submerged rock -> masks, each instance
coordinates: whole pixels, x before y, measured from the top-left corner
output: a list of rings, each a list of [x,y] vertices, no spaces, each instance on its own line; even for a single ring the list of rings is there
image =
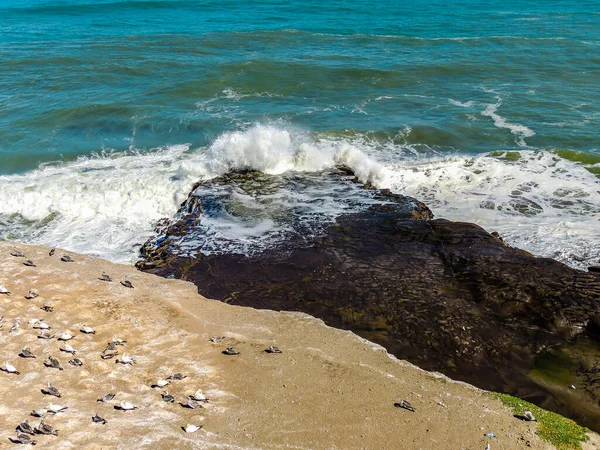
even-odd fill
[[[347,329],[384,346],[397,357],[408,360],[428,370],[435,370],[483,388],[516,394],[574,416],[573,410],[537,384],[529,377],[536,355],[551,347],[567,342],[588,330],[597,330],[600,294],[600,274],[576,270],[550,259],[534,257],[525,251],[507,246],[502,240],[474,224],[434,219],[429,209],[418,200],[381,190],[368,191],[373,203],[358,212],[343,214],[309,241],[290,235],[283,251],[281,246],[250,256],[238,253],[204,254],[199,251],[190,256],[187,236],[196,233],[206,208],[214,208],[214,196],[198,196],[198,184],[174,221],[161,224],[158,237],[146,243],[142,251],[144,259],[136,265],[141,271],[193,281],[204,296],[235,304],[269,309],[302,311],[323,319],[329,325]],[[229,175],[201,185],[221,188],[238,175]],[[600,410],[593,420],[599,424]]]

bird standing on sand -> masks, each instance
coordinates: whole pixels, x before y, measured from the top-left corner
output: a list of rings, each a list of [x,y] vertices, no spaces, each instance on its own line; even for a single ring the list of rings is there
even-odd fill
[[[62,412],[68,409],[68,407],[54,404],[50,404],[46,409],[54,414],[56,414],[60,412]]]
[[[191,424],[187,424],[181,428],[187,433],[191,433],[195,432],[201,428],[203,427]]]
[[[35,430],[36,433],[48,435],[53,435],[57,436],[59,430],[54,429],[53,427],[47,424],[45,424],[43,419]]]
[[[43,363],[45,366],[51,368],[55,368],[61,371],[64,370],[60,363],[57,359],[52,356],[48,356],[48,361]]]
[[[124,280],[120,282],[120,284],[127,288],[129,288],[133,289],[134,287],[130,281],[129,281],[126,276]]]
[[[103,271],[101,277],[99,277],[99,280],[107,282],[112,282],[112,279],[109,275],[104,272]]]
[[[38,297],[39,295],[35,289],[30,289],[27,295],[25,295],[25,298],[29,300]]]
[[[17,333],[20,327],[21,321],[20,319],[16,319],[13,325],[9,331],[9,335],[11,333]]]
[[[154,387],[162,388],[170,384],[170,381],[165,379],[160,379],[154,384],[150,387],[156,388]]]
[[[15,246],[11,252],[10,251],[11,256],[16,257],[25,257],[25,255],[19,250],[18,250]]]
[[[34,435],[34,431],[26,418],[24,421],[19,424],[18,429],[22,432],[28,434]]]
[[[85,334],[96,334],[96,331],[92,328],[84,324],[80,331]]]
[[[522,415],[525,420],[528,421],[536,421],[536,419],[532,413],[531,411],[524,411]]]
[[[97,413],[92,417],[92,421],[95,423],[97,423],[106,424],[107,422],[104,418],[100,417]]]
[[[66,331],[61,334],[58,339],[60,341],[67,341],[75,337],[71,334],[70,331]]]
[[[67,343],[66,342],[63,348],[60,348],[61,351],[75,355],[76,351],[72,346]]]
[[[11,364],[6,361],[3,369],[2,370],[7,373],[11,374],[20,375],[20,372]]]
[[[405,400],[401,400],[393,404],[395,407],[402,408],[408,410],[412,412],[415,412],[415,408],[407,401]]]
[[[61,257],[61,261],[66,262],[74,262],[74,261],[70,256],[65,254]]]
[[[125,410],[134,410],[138,408],[132,404],[132,403],[124,401],[121,401],[119,406],[115,406],[116,409]]]
[[[10,291],[5,287],[6,286],[0,285],[0,294],[3,295],[10,295]]]
[[[167,378],[167,380],[175,380],[180,381],[186,378],[187,378],[187,376],[181,373],[175,373]]]
[[[54,396],[60,398],[61,396],[60,391],[59,393],[58,389],[53,386],[52,386],[50,382],[48,382],[46,388],[41,390],[43,394],[48,395]]]
[[[234,347],[229,347],[221,353],[228,355],[238,355],[239,353],[240,352],[236,351]]]
[[[49,305],[43,304],[41,308],[40,309],[46,312],[48,312],[50,313],[54,311],[54,307]]]
[[[174,396],[171,395],[167,392],[169,391],[164,391],[161,395],[163,401],[169,403],[173,403],[175,400]]]
[[[52,248],[49,252],[49,256],[52,257],[55,253],[56,249],[54,248]]]
[[[83,361],[78,358],[73,358],[68,361],[69,364],[73,366],[79,367],[83,366]]]
[[[38,336],[37,335],[38,339],[52,339],[56,336],[51,334],[47,331],[42,330]]]
[[[122,355],[124,356],[120,359],[117,359],[116,362],[124,365],[131,365],[135,364],[135,361],[131,356],[127,355]]]
[[[112,400],[115,396],[117,394],[111,393],[107,393],[109,394],[106,394],[97,399],[97,402],[103,402],[105,403]]]
[[[270,353],[276,354],[280,354],[283,352],[278,348],[276,347],[271,345],[270,347],[265,350],[265,352]]]
[[[31,445],[36,445],[36,441],[31,438],[28,434],[17,432],[16,437],[16,439],[9,439],[14,443],[22,444],[26,445],[28,444]]]
[[[48,324],[43,321],[39,321],[32,327],[35,329],[47,330],[51,329],[51,328]]]
[[[23,358],[36,358],[36,356],[32,353],[28,347],[25,348],[24,347],[19,355],[19,356]]]
[[[24,262],[23,261],[23,265],[31,267],[36,267],[35,263],[29,259],[25,259],[27,260]]]
[[[44,408],[40,408],[36,410],[35,410],[30,413],[31,416],[42,418],[48,413],[48,410]]]
[[[193,395],[189,396],[189,398],[193,398],[194,400],[204,402],[208,402],[208,400],[204,394],[202,390],[198,389]]]
[[[202,408],[202,407],[198,401],[194,399],[190,396],[188,399],[187,404],[183,404],[181,405],[190,409],[195,409]]]

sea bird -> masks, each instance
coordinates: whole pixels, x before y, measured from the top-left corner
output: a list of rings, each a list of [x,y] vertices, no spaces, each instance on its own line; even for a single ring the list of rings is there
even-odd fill
[[[157,388],[155,387],[162,388],[170,384],[170,381],[165,379],[160,379],[154,384],[150,387]]]
[[[66,342],[62,349],[61,347],[60,349],[61,351],[75,355],[76,351],[72,346],[67,343]]]
[[[228,355],[238,355],[239,353],[240,352],[236,351],[234,347],[227,347],[227,349],[222,352],[223,354]]]
[[[5,360],[4,368],[0,369],[7,373],[11,374],[20,375],[20,372],[11,364],[6,361]]]
[[[107,422],[104,418],[100,417],[97,413],[92,417],[92,421],[95,423],[97,423],[106,424]]]
[[[51,368],[55,368],[61,371],[64,370],[60,363],[57,359],[52,356],[48,356],[48,361],[44,362],[44,365],[47,367]]]
[[[18,332],[20,327],[21,321],[20,319],[16,319],[13,325],[9,331],[9,333],[16,333]]]
[[[49,305],[43,304],[41,308],[39,308],[47,312],[52,312],[54,311],[54,307]]]
[[[56,336],[55,335],[51,335],[48,331],[42,330],[38,336],[36,336],[40,339],[52,339]]]
[[[167,380],[173,380],[180,381],[186,378],[187,376],[181,373],[175,373],[167,378]]]
[[[415,409],[408,401],[404,400],[399,400],[398,402],[394,403],[395,408],[396,407],[405,409],[410,411],[415,412]]]
[[[80,331],[85,334],[96,334],[96,331],[92,328],[84,324]]]
[[[25,257],[25,255],[19,250],[15,247],[13,247],[13,250],[9,253],[14,257]]]
[[[61,334],[58,339],[60,341],[67,341],[75,337],[71,334],[70,331],[66,331]]]
[[[120,284],[127,288],[129,288],[133,289],[134,287],[130,281],[129,281],[126,276],[124,280],[120,282]]]
[[[127,355],[122,355],[124,356],[120,359],[117,359],[116,362],[124,365],[131,365],[135,364],[135,361],[131,356]]]
[[[114,407],[116,408],[114,409],[125,410],[134,410],[138,408],[132,404],[132,403],[124,401],[121,401],[119,405]]]
[[[54,404],[50,404],[46,409],[54,414],[65,411],[69,407]]]
[[[27,295],[25,295],[25,298],[28,299],[33,299],[39,296],[39,295],[35,289],[30,289]]]
[[[112,279],[109,275],[104,272],[103,271],[101,277],[99,277],[99,280],[107,282],[112,282]]]
[[[55,253],[56,249],[54,248],[52,248],[49,252],[49,256],[52,257]]]
[[[103,402],[105,403],[112,400],[115,396],[117,394],[111,393],[109,393],[102,396],[97,399],[97,402]]]
[[[36,445],[36,441],[31,438],[28,434],[17,432],[16,435],[16,439],[10,438],[10,442],[21,444],[28,445],[26,444],[33,445],[31,446]]]
[[[34,435],[34,431],[26,418],[24,421],[19,424],[18,429],[22,432],[28,434]]]
[[[83,364],[83,362],[78,358],[74,358],[68,361],[69,364],[77,367],[81,367]]]
[[[36,433],[48,435],[53,435],[57,436],[58,434],[58,430],[54,429],[51,425],[45,424],[43,419],[35,430]]]
[[[66,262],[74,262],[74,261],[70,256],[65,254],[61,257],[61,261]]]
[[[189,396],[189,398],[193,398],[194,400],[204,402],[208,402],[208,400],[204,394],[202,390],[198,389],[193,395]]]
[[[282,351],[278,348],[274,346],[271,346],[265,350],[265,352],[270,353],[282,353]]]
[[[36,356],[32,353],[28,347],[25,348],[24,347],[19,355],[19,356],[23,358],[36,358]]]
[[[59,393],[58,389],[53,386],[48,381],[47,386],[44,390],[44,387],[41,391],[43,394],[48,395],[54,396],[60,398],[61,396],[60,391]]]
[[[31,267],[36,267],[35,263],[29,259],[25,259],[27,260],[24,262],[23,261],[23,265]]]
[[[0,285],[0,294],[5,295],[10,295],[10,291],[5,287],[6,286]]]
[[[182,426],[182,429],[187,433],[191,433],[195,432],[201,428],[203,427],[191,424],[189,424],[189,423],[184,426]]]
[[[169,391],[164,391],[161,395],[163,401],[169,403],[173,403],[175,400],[174,396],[171,395],[167,392]]]

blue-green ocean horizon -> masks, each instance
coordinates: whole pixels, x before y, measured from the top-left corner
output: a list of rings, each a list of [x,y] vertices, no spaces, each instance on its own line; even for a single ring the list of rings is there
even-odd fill
[[[451,103],[483,102],[494,105],[501,98],[502,117],[536,133],[525,141],[530,148],[565,148],[598,154],[600,55],[600,7],[592,2],[448,2],[422,1],[414,2],[214,1],[0,1],[0,175],[31,170],[44,161],[67,160],[105,150],[149,149],[188,142],[195,148],[206,146],[222,132],[278,118],[312,132],[337,133],[372,133],[382,140],[392,140],[409,127],[414,131],[405,141],[442,152],[453,151],[474,153],[519,147],[519,134],[495,125],[493,118],[480,116],[481,111]],[[210,101],[210,108],[198,107]]]
[[[317,173],[334,164],[349,164],[361,180],[424,200],[437,216],[474,222],[500,233],[512,245],[583,268],[600,262],[600,4],[596,1],[499,1],[318,1],[65,0],[0,0],[0,239],[58,246],[126,263],[137,259],[139,244],[150,236],[157,219],[173,216],[194,183],[231,170],[252,169],[273,173]],[[284,226],[271,217],[259,222],[217,222],[214,236],[242,236],[241,242],[267,241]],[[319,214],[339,214],[333,192],[310,192],[287,193],[288,201]]]

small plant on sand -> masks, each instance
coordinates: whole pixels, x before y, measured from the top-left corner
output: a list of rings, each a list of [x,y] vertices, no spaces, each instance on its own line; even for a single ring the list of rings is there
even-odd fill
[[[590,430],[577,424],[573,421],[553,412],[544,410],[533,404],[507,394],[494,393],[493,395],[499,399],[507,406],[513,409],[514,415],[520,415],[525,411],[531,411],[535,417],[538,424],[536,432],[541,438],[552,444],[561,450],[581,449],[581,443],[590,439],[587,434]]]

